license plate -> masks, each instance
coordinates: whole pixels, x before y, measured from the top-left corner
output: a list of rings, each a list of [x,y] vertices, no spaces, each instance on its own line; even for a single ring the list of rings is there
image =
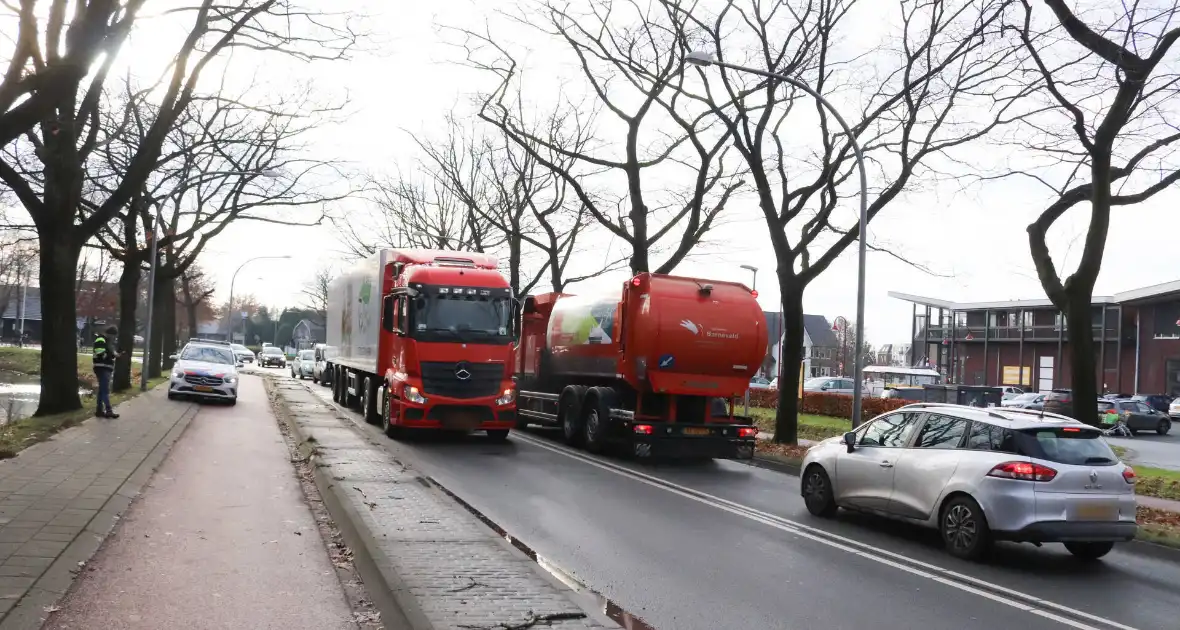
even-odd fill
[[[686,427],[683,431],[684,434],[689,435],[709,435],[710,433],[709,429],[704,427]]]
[[[213,388],[209,386],[194,386],[194,390],[198,392],[212,392]]]
[[[1110,521],[1117,520],[1119,514],[1117,506],[1110,503],[1102,502],[1104,503],[1083,503],[1077,506],[1074,511],[1076,520],[1087,521]]]

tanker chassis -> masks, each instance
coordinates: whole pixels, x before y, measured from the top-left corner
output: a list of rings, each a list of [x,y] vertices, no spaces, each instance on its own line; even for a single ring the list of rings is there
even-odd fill
[[[642,273],[624,283],[622,294],[602,297],[550,293],[526,298],[519,309],[519,341],[516,348],[517,428],[537,424],[560,427],[566,443],[595,453],[614,445],[639,458],[666,457],[752,459],[757,432],[749,418],[734,415],[734,398],[743,395],[765,355],[767,344],[766,320],[753,292],[742,284]]]

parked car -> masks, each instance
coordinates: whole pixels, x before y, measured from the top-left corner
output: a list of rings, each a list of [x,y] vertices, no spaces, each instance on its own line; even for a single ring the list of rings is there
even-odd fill
[[[298,352],[291,362],[291,375],[300,379],[310,378],[314,375],[315,360],[314,358],[315,354],[313,350],[303,350]]]
[[[852,379],[835,377],[817,377],[808,379],[803,384],[803,390],[806,392],[817,392],[834,393],[852,395],[854,388],[854,382]]]
[[[1002,407],[1008,407],[1039,410],[1042,410],[1046,394],[1040,393],[1026,393],[1007,399],[1002,399],[1001,404]]]
[[[258,363],[260,367],[271,367],[269,366],[285,367],[287,362],[287,357],[280,348],[272,346],[262,349],[258,357]]]
[[[1060,415],[1010,408],[981,408],[920,402],[878,417],[856,430],[821,442],[809,450],[802,463],[801,492],[810,513],[827,518],[844,508],[873,513],[939,530],[950,554],[967,560],[981,558],[995,540],[1037,543],[1062,542],[1073,555],[1090,561],[1108,554],[1116,542],[1133,540],[1137,532],[1134,470],[1121,462],[1097,429]]]
[[[1152,394],[1144,395],[1141,394],[1130,397],[1132,399],[1144,402],[1157,411],[1167,414],[1169,412],[1173,397],[1161,394]]]
[[[1047,393],[1043,403],[1043,411],[1068,416],[1072,416],[1072,392],[1068,389],[1054,389]]]
[[[1180,397],[1170,402],[1168,414],[1171,419],[1180,419]]]
[[[1020,396],[1025,394],[1024,390],[1018,387],[1010,386],[1002,386],[1002,393],[1001,402]]]
[[[763,377],[756,376],[751,379],[749,385],[749,389],[768,389],[771,382],[770,380]]]
[[[230,348],[223,345],[190,342],[176,355],[171,356],[176,361],[171,370],[168,394],[168,399],[191,398],[228,401],[231,405],[236,404],[238,383],[237,367],[241,365]]]
[[[1171,421],[1167,414],[1150,406],[1144,401],[1137,398],[1109,401],[1099,401],[1098,414],[1102,414],[1108,411],[1102,407],[1109,404],[1122,418],[1133,436],[1140,431],[1154,431],[1160,435],[1165,435],[1170,431]]]
[[[234,343],[230,345],[238,361],[244,363],[253,363],[257,360],[255,354],[244,345]]]

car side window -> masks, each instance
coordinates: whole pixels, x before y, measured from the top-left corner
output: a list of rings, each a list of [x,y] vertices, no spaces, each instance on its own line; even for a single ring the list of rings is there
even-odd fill
[[[1119,411],[1128,412],[1132,412],[1136,411],[1136,407],[1135,403],[1127,402],[1118,403],[1118,407]]]
[[[1011,431],[1001,427],[980,422],[974,422],[971,427],[970,433],[967,439],[967,449],[974,450],[1010,453],[1016,453],[1015,437]]]
[[[1140,401],[1137,405],[1139,413],[1145,413],[1149,414],[1154,413],[1153,409],[1149,404]]]
[[[863,446],[902,447],[906,444],[911,433],[921,414],[914,412],[909,413],[897,413],[882,417],[874,421],[862,435],[859,444]]]
[[[915,444],[916,448],[947,449],[954,449],[959,447],[967,430],[968,422],[964,419],[943,415],[931,414],[923,425]]]

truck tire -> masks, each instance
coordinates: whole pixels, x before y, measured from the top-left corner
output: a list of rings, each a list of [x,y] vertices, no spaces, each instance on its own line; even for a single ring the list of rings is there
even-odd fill
[[[580,385],[571,385],[564,388],[559,398],[558,405],[558,422],[562,428],[564,442],[568,445],[576,447],[580,445],[583,437],[582,421],[583,419],[581,409],[587,388]]]
[[[340,380],[338,377],[339,369],[335,367],[331,367],[333,374],[331,381],[332,393],[332,401],[338,404],[342,402],[342,399],[339,384]]]
[[[596,454],[602,452],[610,435],[610,410],[615,401],[614,391],[609,388],[603,387],[593,387],[586,392],[583,405],[582,440],[583,445],[588,452]]]
[[[366,376],[362,381],[360,404],[362,415],[366,423],[374,424],[381,419],[377,413],[376,396],[376,378]]]
[[[385,403],[381,411],[381,427],[386,436],[397,441],[403,439],[405,435],[405,430],[403,426],[392,424],[392,406],[393,402],[387,384],[384,389],[385,391]]]

